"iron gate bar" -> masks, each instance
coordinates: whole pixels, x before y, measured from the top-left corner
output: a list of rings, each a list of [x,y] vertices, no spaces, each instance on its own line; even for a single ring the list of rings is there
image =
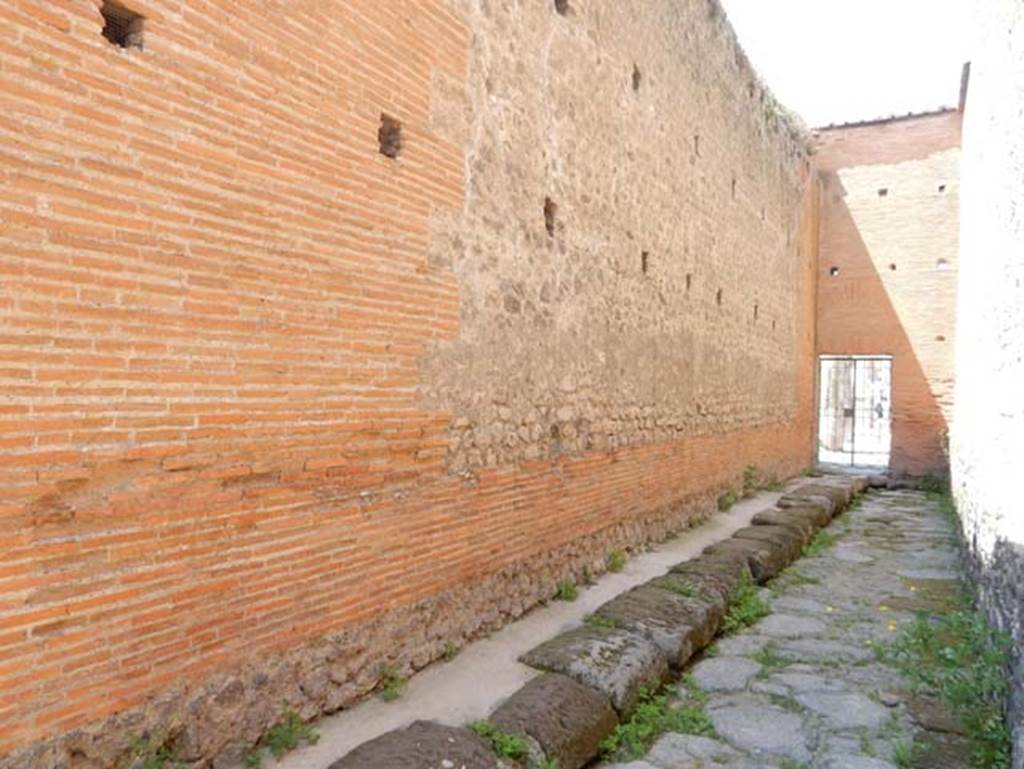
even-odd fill
[[[892,355],[885,354],[863,355],[848,355],[828,354],[819,356],[818,461],[843,462],[852,466],[887,466],[891,451],[891,417]],[[858,426],[861,432],[876,433],[874,442],[868,437],[866,448],[862,434],[860,444],[864,461],[858,465]],[[841,382],[844,378],[847,383],[849,399],[843,397]],[[867,394],[860,392],[859,383],[869,388]],[[849,429],[849,449],[846,440],[847,424]],[[842,370],[848,372],[849,376],[838,376]],[[828,363],[849,365],[827,367]],[[864,383],[858,382],[862,375],[865,379]]]

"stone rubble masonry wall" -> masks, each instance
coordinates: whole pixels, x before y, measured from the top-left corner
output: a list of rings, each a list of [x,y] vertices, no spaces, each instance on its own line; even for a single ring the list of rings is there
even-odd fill
[[[897,474],[948,473],[945,438],[953,404],[956,285],[957,281],[960,138],[961,113],[952,110],[929,115],[821,130],[815,140],[815,165],[823,180],[819,271],[817,334],[819,354],[892,354],[892,439],[890,469]]]
[[[1015,685],[1010,722],[1014,731],[1014,769],[1024,769],[1024,567],[1024,509],[1021,492],[1021,473],[1024,462],[1024,183],[1024,6],[1011,0],[997,0],[980,20],[976,54],[973,58],[964,119],[963,194],[961,233],[962,262],[959,294],[956,407],[951,434],[953,489],[982,599],[992,618],[1015,638],[1016,658]]]
[[[145,17],[142,49],[118,49],[103,39],[99,0],[0,3],[0,553],[0,766],[105,769],[124,757],[130,731],[171,738],[181,757],[202,766],[235,760],[273,723],[284,700],[307,717],[346,706],[372,690],[384,661],[407,673],[549,598],[558,579],[601,569],[607,551],[663,537],[712,511],[715,497],[753,463],[766,475],[789,476],[810,462],[817,209],[804,143],[758,84],[717,4],[701,0],[654,0],[640,12],[611,1],[573,3],[564,17],[546,0],[516,5],[467,1],[124,0]],[[377,151],[382,112],[403,124],[399,158]]]

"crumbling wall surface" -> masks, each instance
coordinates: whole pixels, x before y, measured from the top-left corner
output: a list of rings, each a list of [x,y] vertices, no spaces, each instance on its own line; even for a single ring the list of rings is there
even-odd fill
[[[1020,480],[1024,451],[1024,170],[1024,5],[1009,0],[991,3],[988,13],[979,16],[979,35],[973,60],[965,113],[961,239],[962,260],[959,292],[956,405],[951,434],[953,488],[981,597],[992,618],[1014,636],[1016,663],[1011,721],[1014,731],[1014,769],[1024,768],[1024,512]]]
[[[601,571],[608,552],[660,538],[714,511],[715,498],[755,464],[764,476],[792,474],[810,461],[816,208],[802,140],[756,81],[717,5],[706,0],[566,3],[157,0],[118,3],[145,17],[117,47],[103,35],[102,1],[40,3],[29,0],[0,6],[7,43],[0,45],[0,547],[0,767],[104,769],[128,760],[130,734],[145,734],[194,766],[226,766],[242,757],[288,705],[307,719],[348,705],[376,688],[384,668],[407,674],[551,597],[558,581]]]
[[[892,356],[892,437],[890,469],[896,473],[947,474],[947,429],[953,406],[956,284],[959,265],[958,244],[959,171],[961,115],[953,109],[938,113],[820,130],[815,139],[815,164],[822,176],[822,218],[817,287],[818,299],[818,354]]]

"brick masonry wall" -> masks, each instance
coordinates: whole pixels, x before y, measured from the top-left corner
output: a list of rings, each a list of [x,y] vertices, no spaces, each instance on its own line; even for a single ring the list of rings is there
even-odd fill
[[[823,191],[818,290],[818,354],[892,354],[892,440],[890,469],[899,474],[947,473],[946,434],[953,404],[956,288],[959,264],[958,243],[960,112],[949,111],[938,114],[823,130],[815,136],[816,166],[822,177]]]
[[[635,546],[701,519],[750,463],[767,475],[791,475],[810,461],[817,201],[801,141],[759,86],[716,4],[659,0],[637,15],[612,2],[570,4],[566,16],[544,1],[511,12],[497,3],[142,0],[125,4],[145,17],[141,49],[116,47],[103,38],[99,0],[17,0],[0,10],[0,471],[0,767],[107,767],[124,758],[130,733],[149,732],[196,766],[225,766],[245,753],[288,703],[308,718],[343,707],[374,689],[383,663],[408,673],[550,597],[558,579],[599,571],[610,548]],[[378,152],[382,113],[402,123],[398,158]]]
[[[1019,2],[999,1],[981,15],[965,110],[961,237],[962,259],[959,294],[956,403],[951,433],[953,489],[982,602],[996,624],[1010,633],[1015,641],[1014,687],[1010,717],[1014,738],[1013,769],[1024,769],[1024,540],[1024,509],[1021,504],[1020,477],[1024,446],[1024,189],[1024,12]]]

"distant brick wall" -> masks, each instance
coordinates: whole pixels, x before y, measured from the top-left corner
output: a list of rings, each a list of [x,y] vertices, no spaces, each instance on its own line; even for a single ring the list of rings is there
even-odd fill
[[[987,14],[979,14],[978,54],[973,60],[964,118],[963,196],[961,232],[962,262],[959,294],[956,404],[951,432],[953,489],[982,603],[995,623],[1015,638],[1015,664],[1010,722],[1014,739],[1013,769],[1024,769],[1024,510],[1020,478],[1024,463],[1024,178],[1024,7],[1014,0],[999,0],[987,6]]]
[[[960,113],[951,111],[933,115],[824,130],[816,137],[816,165],[822,176],[823,192],[817,308],[818,354],[892,354],[892,448],[890,466],[896,473],[945,473],[947,469],[945,438],[952,407],[958,243]]]
[[[791,475],[810,461],[816,203],[801,140],[772,109],[715,5],[652,2],[640,15],[616,2],[572,3],[565,17],[541,1],[514,18],[498,4],[265,1],[125,0],[145,20],[116,46],[104,37],[99,0],[19,0],[0,6],[0,526],[0,751],[0,766],[107,767],[124,754],[127,733],[151,729],[192,762],[237,758],[273,722],[284,699],[307,717],[347,705],[373,688],[381,662],[411,671],[549,597],[558,579],[601,568],[606,551],[656,538],[712,510],[715,497],[753,463],[766,475]]]

